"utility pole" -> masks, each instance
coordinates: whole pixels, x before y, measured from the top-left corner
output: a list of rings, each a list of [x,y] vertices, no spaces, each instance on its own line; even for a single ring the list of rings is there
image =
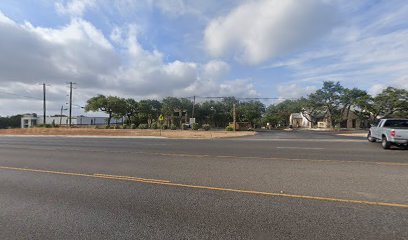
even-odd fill
[[[45,83],[41,84],[43,85],[43,124],[45,127],[46,121],[46,85]]]
[[[70,84],[70,93],[69,98],[70,96],[69,105],[69,127],[73,126],[72,125],[72,94],[73,84],[76,84],[72,82],[68,83]]]
[[[194,118],[195,108],[195,102],[196,96],[193,96],[193,103],[192,114],[192,118]]]
[[[234,131],[236,131],[236,105],[237,104],[233,103],[233,117]]]

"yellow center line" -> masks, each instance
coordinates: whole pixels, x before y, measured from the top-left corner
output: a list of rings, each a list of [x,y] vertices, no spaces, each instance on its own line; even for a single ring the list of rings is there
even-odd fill
[[[154,179],[146,178],[142,178],[127,176],[112,175],[106,174],[100,174],[96,173],[92,175],[98,177],[103,177],[119,179],[130,180],[139,180],[146,181],[163,182],[171,182],[167,180]]]
[[[152,179],[138,178],[134,177],[113,175],[103,174],[86,174],[55,171],[24,168],[9,167],[1,166],[0,165],[0,169],[5,170],[21,171],[26,172],[44,173],[61,175],[70,176],[75,176],[95,178],[117,180],[160,185],[176,187],[217,191],[240,193],[255,195],[267,196],[280,197],[300,199],[311,200],[326,201],[347,203],[360,204],[383,206],[391,207],[408,208],[408,204],[400,203],[377,202],[360,200],[344,199],[325,197],[290,194],[246,190],[225,188],[185,184],[175,183],[165,180]]]

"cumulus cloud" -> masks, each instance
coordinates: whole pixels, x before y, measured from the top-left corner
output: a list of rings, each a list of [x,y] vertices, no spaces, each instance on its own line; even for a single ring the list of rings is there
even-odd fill
[[[119,64],[119,60],[112,46],[104,37],[102,33],[91,24],[83,20],[76,19],[71,21],[68,25],[57,29],[34,27],[28,23],[22,25],[14,22],[0,22],[0,52],[2,52],[0,59],[0,80],[2,83],[7,82],[15,82],[34,83],[46,81],[61,84],[71,80],[87,86],[95,85],[99,77],[108,73]]]
[[[139,28],[135,25],[129,25],[122,27],[115,27],[108,38],[91,23],[79,18],[72,18],[67,25],[56,28],[47,28],[34,26],[28,22],[21,24],[17,23],[0,13],[0,58],[0,101],[3,114],[29,111],[20,104],[10,105],[2,104],[11,101],[26,101],[25,96],[34,96],[33,103],[37,107],[31,111],[40,112],[42,91],[40,83],[45,82],[49,84],[48,91],[49,110],[54,113],[58,113],[60,106],[66,102],[68,89],[66,83],[71,81],[77,83],[74,93],[74,102],[79,105],[84,105],[87,99],[97,94],[114,95],[137,98],[174,96],[178,97],[196,95],[252,95],[256,94],[251,80],[231,80],[225,81],[223,77],[229,70],[229,65],[223,61],[215,60],[204,63],[177,60],[171,61],[165,61],[162,52],[156,49],[146,50],[138,40]]]
[[[334,7],[326,1],[320,0],[307,0],[303,1],[289,0],[284,1],[274,0],[257,0],[247,2],[234,9],[226,16],[215,19],[210,22],[204,32],[204,40],[206,47],[211,55],[218,57],[231,55],[242,62],[252,64],[258,64],[278,56],[286,54],[294,50],[306,45],[331,29],[335,23],[336,12]]]

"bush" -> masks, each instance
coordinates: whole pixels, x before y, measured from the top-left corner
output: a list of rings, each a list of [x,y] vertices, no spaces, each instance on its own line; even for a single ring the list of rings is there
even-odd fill
[[[154,129],[158,129],[159,127],[157,122],[153,122],[151,125],[151,128]]]
[[[205,131],[209,131],[211,128],[209,124],[203,124],[202,127]]]
[[[110,127],[111,126],[107,125],[106,124],[105,129],[110,129]]]
[[[162,128],[164,130],[168,129],[168,126],[166,125],[162,125],[161,129]]]
[[[146,124],[139,124],[138,128],[141,129],[148,129],[148,125]]]
[[[189,126],[189,124],[183,124],[182,127],[183,130],[188,130]]]
[[[199,124],[197,123],[193,123],[192,126],[193,131],[194,130],[198,130],[199,128]]]
[[[52,125],[50,124],[45,124],[45,128],[52,128]]]
[[[131,124],[131,129],[136,129],[137,127],[137,125],[135,124]]]
[[[123,124],[122,128],[124,129],[128,129],[128,125],[127,124]]]
[[[170,128],[172,130],[177,130],[177,129],[176,125],[172,124]]]
[[[234,131],[234,128],[230,126],[227,126],[225,129],[225,131]]]

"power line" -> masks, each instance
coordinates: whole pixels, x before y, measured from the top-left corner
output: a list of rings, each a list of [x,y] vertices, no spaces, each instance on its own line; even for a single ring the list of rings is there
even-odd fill
[[[17,94],[3,91],[0,91],[0,93],[1,93],[14,96],[25,98],[29,99],[42,100],[44,99],[42,98],[34,97],[30,96]]]

